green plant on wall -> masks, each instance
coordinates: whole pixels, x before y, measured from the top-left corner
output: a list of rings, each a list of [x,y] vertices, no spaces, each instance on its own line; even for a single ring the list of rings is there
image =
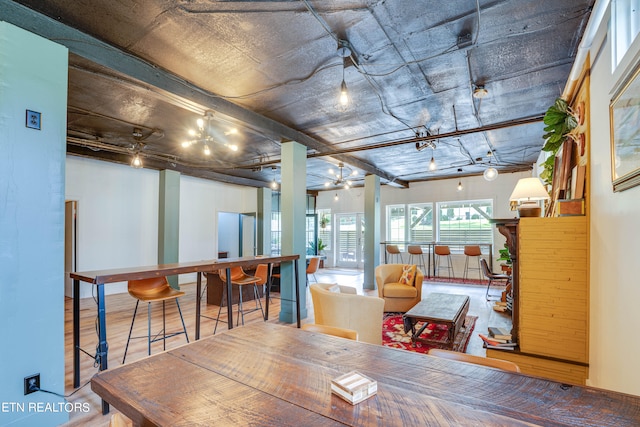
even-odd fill
[[[505,261],[507,265],[511,264],[512,261],[510,255],[508,247],[506,243],[505,243],[503,249],[499,249],[498,253],[499,251],[500,257],[496,260],[501,261]]]
[[[543,138],[545,142],[542,150],[551,154],[542,165],[544,170],[539,177],[548,185],[552,184],[555,161],[556,154],[567,138],[574,138],[572,131],[577,127],[578,122],[576,113],[571,109],[565,100],[561,98],[557,98],[554,103],[547,111],[544,116],[543,121],[545,125]]]

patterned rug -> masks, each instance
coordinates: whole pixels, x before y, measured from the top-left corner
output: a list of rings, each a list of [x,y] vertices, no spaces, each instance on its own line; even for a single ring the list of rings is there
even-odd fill
[[[428,325],[421,336],[436,341],[428,344],[417,342],[416,347],[412,347],[411,342],[411,332],[405,334],[402,313],[386,313],[383,322],[383,345],[389,347],[396,348],[423,353],[427,353],[430,348],[447,348],[445,343],[448,329],[447,325],[440,325],[436,324]],[[465,352],[476,323],[477,316],[466,316],[465,323],[456,336],[454,342],[453,351]],[[416,330],[422,325],[422,321],[416,324]]]

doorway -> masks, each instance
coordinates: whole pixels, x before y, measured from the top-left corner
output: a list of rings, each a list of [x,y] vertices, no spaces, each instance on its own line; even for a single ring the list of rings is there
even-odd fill
[[[76,271],[77,261],[77,201],[65,201],[65,233],[64,268],[65,275],[64,284],[64,289],[65,297],[74,297],[73,292],[73,282],[69,275],[72,272]]]
[[[351,214],[336,214],[336,221],[337,225],[336,234],[336,265],[339,267],[354,268],[363,268],[364,264],[364,236],[365,226],[363,213],[353,213]]]
[[[256,238],[257,228],[256,213],[240,213],[218,212],[218,245],[218,257],[226,257],[233,258],[247,256],[254,256],[256,253]]]

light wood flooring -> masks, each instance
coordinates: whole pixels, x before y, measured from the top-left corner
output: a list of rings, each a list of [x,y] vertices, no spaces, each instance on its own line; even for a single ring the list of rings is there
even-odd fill
[[[70,421],[64,426],[108,426],[110,415],[102,416],[101,411],[101,399],[91,391],[89,380],[98,370],[93,358],[81,353],[81,389],[73,390],[73,371],[72,300],[68,298],[65,302],[65,394],[75,393],[66,400],[73,403],[88,403],[92,409],[88,413],[74,412],[70,413]],[[469,354],[486,355],[477,332],[486,333],[488,326],[510,326],[510,319],[507,314],[495,312],[492,308],[492,303],[485,300],[485,286],[442,283],[436,283],[426,280],[423,285],[423,295],[434,292],[470,295],[471,302],[468,315],[479,316],[467,350]],[[106,296],[107,326],[107,339],[109,346],[108,366],[112,368],[121,364],[127,337],[135,304],[135,300],[126,293]],[[96,306],[93,299],[89,298],[81,300],[81,347],[93,355],[97,344],[96,321]],[[127,363],[134,361],[147,356],[147,307],[141,303],[132,336],[145,337],[131,341],[127,356]],[[321,269],[315,274],[319,283],[337,283],[355,287],[363,294],[363,274],[361,270],[343,269]],[[180,287],[186,294],[179,300],[190,340],[195,339],[195,310],[196,288],[195,284],[187,284]],[[168,301],[166,309],[167,332],[182,330],[175,304]],[[152,331],[161,330],[161,304],[155,304],[152,313]],[[201,337],[211,336],[216,321],[203,318],[201,322]],[[279,311],[280,300],[274,298],[270,305],[270,322],[281,323],[277,320]],[[175,348],[186,343],[184,334],[166,340],[166,349]],[[202,310],[204,315],[215,318],[219,307],[202,303]],[[302,323],[313,322],[313,311],[310,294],[307,289],[307,309],[308,317]],[[262,321],[260,311],[245,315],[245,323]],[[163,350],[162,342],[152,343],[152,355]],[[219,323],[217,333],[224,333],[227,324]],[[245,303],[245,308],[254,306],[254,302]],[[365,294],[377,294],[377,291],[366,291]],[[118,411],[111,407],[111,413]]]

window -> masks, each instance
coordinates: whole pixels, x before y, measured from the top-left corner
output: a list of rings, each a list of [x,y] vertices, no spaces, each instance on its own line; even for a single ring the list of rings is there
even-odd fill
[[[480,200],[476,201],[438,202],[434,211],[434,204],[430,203],[402,205],[387,205],[386,227],[387,241],[396,242],[429,242],[436,241],[451,244],[454,251],[462,248],[465,243],[493,244],[493,227],[489,220],[493,214],[493,200]]]
[[[387,241],[397,241],[401,242],[406,240],[405,231],[405,226],[406,220],[405,215],[406,209],[405,205],[387,205]]]
[[[493,241],[493,228],[489,221],[493,214],[492,200],[481,200],[479,201],[439,202],[436,210],[438,214],[438,231],[437,240],[441,242],[453,244],[478,243],[484,243],[491,244]]]
[[[429,242],[434,240],[433,235],[433,206],[430,202],[429,204],[419,204],[409,205],[409,233],[408,240],[414,242]]]
[[[318,237],[319,241],[321,240],[324,246],[324,250],[331,250],[332,237],[331,210],[329,209],[317,209],[319,229],[318,227]]]
[[[281,192],[272,192],[272,199],[271,226],[271,255],[281,255],[281,239],[282,235],[281,212]],[[315,206],[315,197],[307,194],[306,207],[307,216],[306,223],[306,230],[307,244],[315,241],[315,216],[314,212]]]
[[[612,71],[614,71],[619,64],[640,31],[640,0],[614,0],[611,2],[612,40]]]

